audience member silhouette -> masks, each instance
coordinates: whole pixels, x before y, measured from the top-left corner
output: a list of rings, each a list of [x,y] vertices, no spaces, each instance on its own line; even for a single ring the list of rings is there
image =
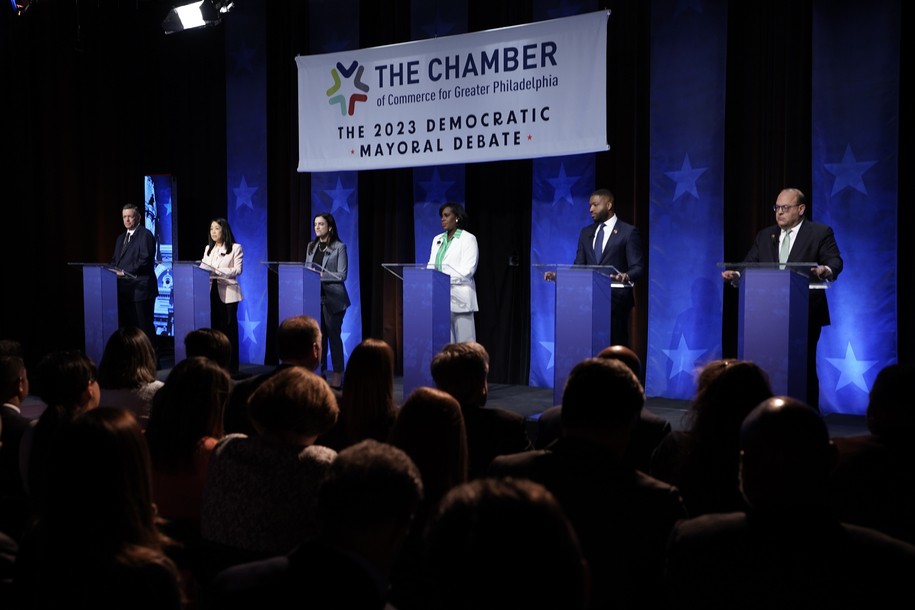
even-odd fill
[[[186,359],[197,356],[207,357],[229,372],[233,355],[233,346],[228,336],[220,330],[213,328],[198,328],[187,333],[184,338],[185,354]]]
[[[226,562],[262,558],[285,553],[315,532],[317,490],[337,453],[332,449],[314,444],[316,438],[332,426],[339,414],[336,400],[326,380],[302,367],[292,365],[272,375],[255,390],[249,401],[249,414],[258,434],[250,438],[239,434],[229,434],[218,443],[211,457],[203,497],[201,516],[201,533],[205,541],[223,548],[224,552],[216,553],[216,559]]]
[[[342,450],[330,466],[317,497],[317,527],[315,535],[298,546],[288,554],[232,567],[219,574],[211,584],[206,607],[222,610],[265,608],[279,610],[305,607],[316,610],[382,610],[386,604],[388,576],[410,527],[423,493],[422,482],[418,469],[404,452],[390,445],[367,439]]]
[[[897,608],[910,594],[910,579],[915,570],[915,547],[871,529],[843,523],[832,517],[828,504],[828,479],[835,462],[835,448],[829,438],[827,427],[817,411],[796,399],[778,396],[764,400],[745,418],[740,431],[740,484],[749,509],[745,512],[708,514],[680,521],[674,528],[669,545],[666,584],[670,607],[715,609],[774,608]]]
[[[339,400],[340,413],[337,422],[329,432],[318,439],[317,443],[330,447],[338,451],[350,445],[368,438],[385,442],[397,415],[397,406],[394,399],[394,351],[384,340],[367,338],[354,348],[348,360],[341,394]]]
[[[664,418],[650,411],[647,407],[643,407],[624,455],[624,461],[644,472],[648,472],[652,453],[658,445],[672,430],[671,424]],[[561,435],[561,405],[554,405],[541,413],[537,419],[538,424],[536,442],[536,448],[546,448]],[[632,370],[637,377],[641,376],[642,363],[638,355],[628,347],[621,345],[611,345],[601,350],[596,357],[620,360]]]
[[[660,592],[666,543],[674,522],[687,516],[681,496],[676,488],[653,478],[623,461],[623,456],[645,400],[643,388],[635,375],[621,360],[602,358],[589,358],[577,364],[567,378],[562,397],[562,434],[550,448],[497,457],[489,468],[490,475],[530,479],[541,483],[556,496],[574,527],[594,576],[590,608],[659,608],[663,602]]]
[[[223,416],[231,385],[228,371],[214,361],[201,356],[193,356],[180,361],[170,372],[163,386],[156,394],[145,434],[151,456],[153,495],[158,511],[158,515],[167,521],[167,533],[184,543],[199,538],[202,497],[210,458],[218,441],[223,437]]]
[[[419,508],[407,543],[392,577],[392,604],[399,610],[422,609],[420,588],[423,583],[420,576],[422,532],[429,515],[444,495],[452,488],[467,481],[468,450],[465,430],[460,406],[456,399],[444,391],[427,387],[420,387],[411,392],[402,406],[392,429],[389,442],[404,451],[418,467],[423,479],[424,498]]]
[[[60,429],[77,416],[99,406],[101,392],[97,380],[97,370],[95,364],[86,356],[79,351],[64,350],[48,353],[37,364],[33,381],[34,388],[38,396],[46,406],[35,423],[24,432],[20,449],[20,467],[26,490],[32,499],[33,509],[40,508],[45,493],[48,470],[48,458]]]
[[[41,506],[36,524],[25,536],[16,561],[14,582],[22,608],[115,609],[123,608],[157,610],[182,608],[181,586],[176,568],[166,553],[168,541],[156,527],[149,472],[150,461],[142,430],[132,413],[122,408],[106,408],[89,411],[75,416],[63,426],[49,454],[47,501]]]
[[[837,465],[832,476],[832,504],[838,517],[843,521],[873,528],[915,545],[915,453],[912,443],[915,438],[915,405],[913,401],[912,383],[915,378],[915,364],[891,364],[880,370],[870,390],[866,418],[869,434],[832,438],[838,453]]]
[[[437,387],[455,397],[461,406],[467,436],[469,460],[468,477],[472,479],[484,475],[493,458],[497,456],[532,449],[533,445],[527,433],[525,417],[516,412],[496,407],[486,407],[488,392],[489,355],[485,348],[477,342],[449,343],[433,357],[431,364],[431,374]]]
[[[700,372],[696,393],[691,403],[684,430],[675,431],[663,440],[653,455],[650,470],[652,476],[677,486],[681,493],[691,516],[709,513],[742,510],[746,507],[739,489],[738,475],[740,427],[745,417],[756,405],[773,395],[767,373],[753,362],[725,359],[712,361],[705,365]]]
[[[0,356],[0,437],[0,531],[19,541],[31,514],[30,501],[23,482],[20,466],[20,447],[23,436],[30,425],[30,419],[22,414],[21,407],[29,393],[29,383],[27,371],[23,359],[19,356]]]
[[[279,326],[276,335],[276,348],[279,364],[274,370],[239,381],[234,385],[226,408],[225,419],[225,433],[242,433],[253,437],[257,432],[248,415],[247,403],[250,396],[263,382],[274,374],[290,366],[300,366],[314,373],[321,361],[322,338],[319,322],[308,315],[297,315],[283,320]]]
[[[530,480],[480,478],[455,487],[444,498],[433,516],[426,533],[429,588],[432,594],[424,608],[431,610],[503,610],[507,608],[522,608],[526,610],[580,610],[586,607],[590,581],[588,569],[572,527],[554,496],[543,486]]]
[[[153,344],[145,332],[136,327],[129,326],[116,329],[108,339],[98,366],[98,382],[101,392],[99,407],[121,407],[126,408],[134,413],[142,427],[146,425],[153,396],[164,383],[157,379],[156,353]]]

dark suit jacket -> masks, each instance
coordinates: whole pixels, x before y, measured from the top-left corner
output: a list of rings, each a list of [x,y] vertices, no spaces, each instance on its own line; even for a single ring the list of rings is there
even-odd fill
[[[555,495],[574,527],[592,571],[592,608],[660,608],[663,561],[667,540],[675,521],[688,516],[677,489],[623,464],[603,447],[580,439],[561,438],[548,450],[538,450],[495,458],[489,470],[489,475],[528,478],[542,484]]]
[[[346,309],[351,304],[345,284],[348,271],[348,260],[346,246],[343,242],[335,241],[324,253],[323,265],[324,269],[334,274],[323,274],[321,279],[322,293],[322,303],[330,313],[338,313]],[[317,248],[310,253],[306,253],[306,262],[312,262]]]
[[[234,566],[216,576],[205,593],[202,607],[222,610],[264,608],[279,610],[286,608],[306,608],[318,610],[382,610],[385,604],[385,595],[380,589],[380,578],[367,564],[335,547],[319,542],[307,542],[286,555]]]
[[[155,299],[158,295],[158,285],[155,270],[156,240],[152,233],[143,226],[139,226],[128,244],[125,253],[121,253],[123,243],[127,235],[126,231],[117,237],[113,256],[110,264],[126,272],[138,277],[135,278],[119,277],[117,282],[119,298],[128,302]]]
[[[644,407],[640,413],[640,417],[634,429],[624,456],[625,463],[648,474],[652,454],[654,450],[660,443],[672,430],[671,425],[666,419],[655,414]],[[538,419],[538,430],[535,444],[537,448],[547,448],[561,436],[561,405],[555,405],[542,412]]]
[[[911,577],[915,572],[915,547],[872,530],[831,520],[825,507],[809,508],[796,507],[788,515],[777,517],[744,512],[711,514],[681,521],[675,527],[670,539],[666,580],[670,608],[737,609],[788,609],[889,608],[900,607],[901,599],[911,599]]]
[[[496,456],[510,454],[532,449],[533,445],[526,431],[526,421],[523,416],[510,410],[494,407],[472,407],[462,409],[465,425],[468,447],[468,475],[471,479],[484,476],[489,465]]]
[[[595,260],[593,249],[593,244],[598,222],[581,229],[576,254],[573,264],[578,265],[613,265],[618,271],[628,273],[630,280],[634,282],[640,280],[644,274],[644,264],[641,237],[637,228],[618,219],[607,241],[600,260]],[[614,289],[611,294],[611,298],[613,307],[625,307],[625,312],[635,305],[632,289]]]
[[[0,530],[16,539],[20,540],[31,514],[32,507],[30,499],[23,484],[19,456],[22,436],[30,425],[30,420],[8,406],[0,405],[0,417],[2,417],[2,446],[0,450]]]
[[[813,262],[831,267],[833,275],[831,279],[837,279],[843,268],[843,261],[831,227],[806,220],[799,225],[794,244],[789,255],[788,262]],[[746,262],[778,263],[780,227],[773,225],[759,232],[744,260]],[[831,324],[825,290],[811,290],[809,299],[810,323],[819,326],[825,326]]]

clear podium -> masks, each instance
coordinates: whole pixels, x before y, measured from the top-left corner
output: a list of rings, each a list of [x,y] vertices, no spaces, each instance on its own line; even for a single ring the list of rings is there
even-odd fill
[[[211,267],[198,260],[196,261],[172,261],[173,282],[172,291],[174,303],[174,350],[176,363],[186,358],[184,338],[189,332],[201,328],[209,328],[211,324],[210,285]]]
[[[450,342],[450,276],[425,264],[382,263],[382,267],[402,281],[403,299],[403,395],[405,400],[414,389],[423,386],[435,387],[431,374],[430,366],[433,356]]]
[[[731,283],[739,288],[738,311],[738,358],[753,361],[768,373],[773,392],[777,395],[785,395],[806,401],[809,304],[809,290],[828,289],[828,282],[818,279],[811,271],[818,264],[811,262],[793,263],[718,263],[720,269],[739,271],[740,277]]]
[[[119,327],[119,317],[117,291],[117,268],[107,264],[91,263],[68,263],[72,266],[81,267],[83,285],[85,354],[96,364],[100,363],[108,339]]]
[[[278,319],[279,323],[288,318],[299,315],[307,315],[320,322],[321,318],[321,278],[323,273],[334,279],[342,279],[341,275],[326,270],[320,265],[310,262],[273,262],[269,261],[264,263],[272,271],[278,275]]]
[[[611,344],[611,288],[625,288],[633,284],[618,282],[612,278],[620,273],[614,266],[536,264],[532,267],[542,270],[544,278],[556,283],[555,312],[553,404],[560,404],[565,381],[572,368],[582,360],[592,357]]]

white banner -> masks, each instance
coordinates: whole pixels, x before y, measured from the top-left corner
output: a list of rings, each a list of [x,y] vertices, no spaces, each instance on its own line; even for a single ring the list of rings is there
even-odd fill
[[[295,57],[298,70],[299,143],[299,172],[341,171],[479,162],[564,155],[607,150],[606,117],[606,55],[608,10],[588,14],[475,33],[339,53]]]

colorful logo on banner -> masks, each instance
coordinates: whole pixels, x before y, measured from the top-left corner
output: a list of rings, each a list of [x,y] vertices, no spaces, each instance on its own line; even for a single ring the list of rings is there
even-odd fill
[[[531,158],[607,150],[606,119],[606,71],[607,11],[511,27],[374,48],[298,57],[299,172],[363,170]]]
[[[354,60],[347,69],[341,62],[336,62],[336,67],[330,70],[334,85],[327,90],[328,102],[331,106],[338,105],[343,116],[354,116],[356,104],[366,102],[368,98],[369,86],[363,82],[365,67]],[[351,93],[347,95],[340,92],[344,82],[341,77],[350,81],[351,86],[362,93]]]

